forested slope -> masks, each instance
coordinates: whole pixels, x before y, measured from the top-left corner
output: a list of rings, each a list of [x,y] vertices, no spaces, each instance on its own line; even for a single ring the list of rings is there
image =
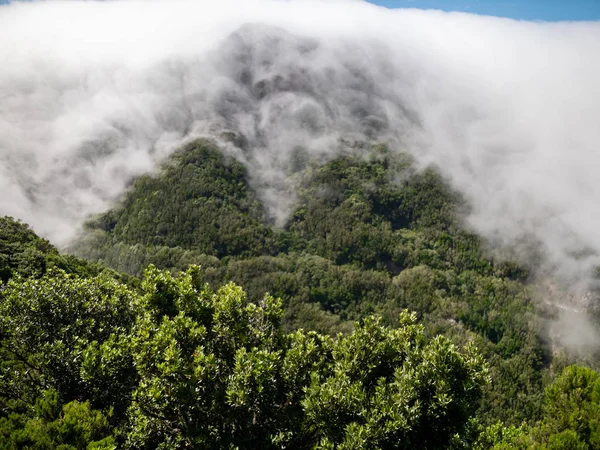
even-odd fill
[[[72,448],[184,448],[596,448],[599,442],[600,381],[596,372],[575,365],[563,371],[564,361],[553,356],[544,340],[539,309],[527,287],[528,269],[510,261],[493,261],[482,249],[482,241],[463,226],[459,217],[466,206],[433,169],[415,171],[409,158],[376,145],[360,157],[350,153],[322,165],[303,160],[289,177],[297,196],[290,218],[282,228],[274,228],[243,166],[208,141],[194,141],[175,153],[158,173],[138,178],[116,208],[89,220],[86,234],[73,249],[94,262],[63,255],[21,223],[5,217],[0,223],[0,315],[2,334],[0,448]]]
[[[379,145],[359,156],[349,154],[321,166],[304,160],[290,176],[298,194],[294,210],[282,230],[265,225],[266,214],[250,184],[248,175],[241,163],[225,157],[213,143],[197,140],[176,153],[165,165],[162,172],[137,179],[118,207],[94,219],[88,226],[94,231],[78,249],[78,253],[136,275],[148,264],[175,271],[184,269],[191,263],[201,264],[204,278],[216,287],[232,280],[244,287],[253,301],[269,293],[284,300],[284,326],[290,331],[301,328],[327,333],[351,330],[351,322],[376,312],[388,324],[396,326],[401,310],[415,311],[431,336],[440,333],[453,337],[458,344],[473,340],[492,364],[493,378],[479,412],[489,422],[499,419],[516,424],[538,414],[542,388],[542,373],[550,357],[541,339],[529,292],[523,284],[528,271],[514,262],[497,262],[484,258],[479,238],[461,227],[460,210],[465,207],[460,197],[449,189],[435,170],[415,171],[408,155],[395,155]]]
[[[281,329],[281,302],[268,295],[252,303],[241,288],[231,283],[215,290],[204,283],[197,265],[176,278],[151,266],[145,272],[141,286],[129,287],[115,280],[111,271],[79,274],[56,268],[22,277],[12,262],[7,268],[12,273],[0,291],[0,448],[70,449],[157,448],[302,448],[418,446],[429,449],[463,445],[472,435],[469,418],[488,376],[483,360],[471,346],[462,351],[444,337],[427,340],[415,317],[403,312],[400,326],[391,330],[374,317],[367,318],[346,336],[331,337],[301,330],[288,334]],[[0,234],[11,239],[11,249],[24,250],[33,241],[46,244],[49,252],[55,251],[22,224],[4,217]]]

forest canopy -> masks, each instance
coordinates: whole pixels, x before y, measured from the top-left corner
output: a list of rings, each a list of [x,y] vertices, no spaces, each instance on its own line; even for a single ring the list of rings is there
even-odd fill
[[[495,260],[484,251],[483,242],[463,225],[460,218],[465,204],[432,167],[418,172],[407,155],[394,155],[377,145],[361,156],[350,153],[323,164],[301,160],[290,177],[298,192],[291,215],[283,227],[275,227],[243,166],[225,155],[211,141],[194,141],[174,154],[159,173],[136,179],[117,207],[89,220],[85,236],[70,250],[80,257],[63,254],[23,223],[7,217],[0,220],[0,448],[420,448],[532,448],[543,449],[599,447],[599,374],[591,368],[569,364],[571,358],[550,349],[541,318],[553,311],[539,307],[527,285],[530,269],[515,261]]]

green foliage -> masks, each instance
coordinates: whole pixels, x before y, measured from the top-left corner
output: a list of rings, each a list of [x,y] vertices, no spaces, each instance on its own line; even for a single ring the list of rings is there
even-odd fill
[[[573,444],[569,444],[574,448],[580,448],[584,445],[594,448],[600,447],[600,374],[592,369],[574,365],[567,367],[554,383],[547,388],[545,394],[543,424],[540,431],[542,435],[548,435],[549,445],[554,442],[581,442],[578,447]]]
[[[565,368],[562,373],[545,391],[542,419],[536,423],[529,426],[513,427],[504,428],[500,423],[486,429],[479,437],[475,449],[491,448],[496,450],[505,449],[566,450],[582,450],[600,448],[600,373],[588,368],[574,365]]]
[[[399,328],[389,328],[372,316],[356,324],[352,333],[335,337],[300,330],[285,335],[281,325],[283,314],[281,302],[266,294],[259,302],[250,302],[244,291],[232,282],[214,291],[203,282],[200,269],[194,266],[177,277],[151,266],[146,270],[139,293],[108,277],[83,278],[53,269],[40,278],[12,278],[1,294],[2,354],[0,436],[3,448],[188,448],[379,448],[398,447],[443,448],[462,436],[488,378],[483,360],[470,346],[463,352],[442,336],[429,341],[414,315],[402,314]]]
[[[57,392],[57,412],[43,426],[59,421],[61,412],[70,402],[104,415],[119,446],[172,448],[182,446],[294,448],[468,448],[480,430],[479,448],[564,448],[595,447],[594,402],[584,395],[580,409],[564,387],[544,401],[544,374],[551,356],[543,343],[530,292],[523,285],[528,271],[513,261],[498,262],[485,257],[480,240],[461,225],[459,213],[465,206],[434,169],[414,171],[410,158],[377,146],[362,156],[350,154],[319,165],[312,161],[300,161],[292,176],[298,195],[288,222],[280,229],[272,229],[240,163],[222,155],[212,143],[196,140],[174,154],[159,173],[136,179],[118,207],[89,221],[87,235],[74,248],[79,254],[138,277],[150,263],[171,273],[149,268],[141,281],[59,252],[24,225],[9,218],[0,219],[0,277],[5,284],[0,294],[0,404],[3,420],[19,416],[13,431],[40,420],[33,405],[46,392]],[[489,384],[477,356],[456,349],[475,341],[489,364]],[[401,314],[406,309],[412,310],[423,327]],[[195,263],[203,269],[186,270]]]
[[[416,175],[410,167],[410,162],[406,157],[394,158],[383,148],[375,148],[369,159],[351,156],[339,158],[306,174],[297,209],[290,222],[289,229],[292,234],[305,241],[310,252],[327,258],[338,264],[352,263],[367,268],[397,271],[404,267],[406,256],[402,245],[398,245],[403,239],[394,231],[411,227],[426,227],[435,226],[439,231],[451,227],[454,222],[453,204],[458,200],[444,185],[438,174],[430,170]]]
[[[16,221],[9,217],[2,217],[0,220],[0,280],[5,282],[15,274],[20,274],[24,276],[41,276],[46,270],[46,255],[49,253],[56,253],[54,247],[46,240],[38,237],[26,224]]]
[[[178,247],[221,257],[229,255],[255,255],[268,251],[272,234],[271,229],[262,223],[264,213],[261,204],[254,197],[248,186],[245,167],[238,162],[226,159],[215,146],[205,141],[197,141],[191,143],[172,156],[159,176],[146,175],[137,179],[119,207],[95,218],[88,226],[106,231],[114,241],[136,245]]]
[[[406,309],[416,312],[429,337],[442,333],[460,344],[474,339],[490,363],[491,384],[486,388],[478,417],[488,425],[500,420],[511,425],[540,418],[543,395],[543,373],[551,356],[542,342],[531,295],[522,285],[528,271],[513,261],[498,262],[484,257],[479,238],[465,230],[460,221],[460,212],[466,207],[460,197],[449,189],[435,169],[415,170],[409,156],[394,154],[380,145],[361,155],[349,154],[320,165],[308,159],[294,169],[291,180],[298,194],[291,216],[282,229],[271,229],[265,222],[262,208],[252,191],[243,166],[222,156],[213,145],[199,140],[176,153],[161,173],[135,181],[120,206],[90,223],[91,231],[78,247],[78,253],[137,276],[149,263],[178,274],[192,264],[201,264],[203,278],[216,288],[232,281],[244,287],[251,302],[260,302],[267,293],[283,299],[283,327],[287,332],[302,328],[332,335],[351,332],[353,322],[373,314],[381,315],[386,325],[397,326],[400,312]]]
[[[107,269],[102,265],[69,255],[60,254],[47,240],[37,236],[28,225],[10,217],[0,217],[0,283],[5,283],[14,276],[29,277],[41,277],[49,270],[53,268],[61,269],[73,274],[77,274],[84,277],[95,276],[102,272],[108,273],[111,277],[126,282],[132,282],[130,277]]]
[[[472,404],[480,395],[482,386],[487,380],[482,360],[469,349],[465,357],[461,356],[452,343],[440,336],[426,344],[421,326],[415,325],[415,317],[404,314],[401,327],[394,330],[385,329],[376,318],[367,318],[349,337],[337,339],[333,347],[331,365],[324,375],[317,374],[313,376],[303,404],[305,408],[310,428],[317,431],[318,448],[447,448],[454,434],[463,430],[472,411]]]
[[[481,432],[473,446],[473,450],[524,450],[530,448],[534,445],[534,441],[530,436],[530,428],[525,425],[504,427],[501,422],[497,423],[488,427]]]
[[[478,399],[487,376],[482,360],[469,349],[464,356],[448,341],[441,337],[427,343],[422,328],[414,323],[415,317],[404,315],[402,328],[386,329],[377,319],[368,318],[349,335],[333,339],[311,332],[298,331],[286,336],[280,330],[281,304],[268,295],[258,304],[248,302],[243,290],[230,283],[214,293],[197,282],[198,269],[192,269],[177,279],[151,268],[146,274],[143,302],[145,311],[135,325],[132,348],[141,383],[133,394],[128,445],[134,447],[181,448],[188,446],[218,448],[327,448],[331,443],[343,448],[384,448],[389,445],[408,446],[419,441],[422,448],[439,448],[448,444],[452,436],[461,432],[472,411],[471,404]]]
[[[89,391],[93,388],[80,374],[84,354],[90,344],[97,345],[124,333],[132,325],[135,315],[132,305],[133,294],[129,289],[106,276],[85,279],[59,270],[52,270],[42,277],[29,279],[13,278],[1,293],[0,310],[0,348],[2,359],[0,378],[0,391],[7,401],[24,401],[30,404],[41,390],[51,388],[56,390],[60,398],[80,400],[89,397]],[[114,395],[123,395],[118,391],[113,391]],[[101,398],[92,398],[101,403]]]
[[[50,450],[57,449],[64,450],[79,449],[112,450],[116,449],[116,442],[111,433],[108,419],[99,411],[91,409],[89,402],[81,403],[75,400],[60,407],[56,393],[52,390],[47,390],[37,400],[35,406],[35,415],[30,418],[26,416],[13,413],[7,417],[0,418],[0,449],[10,449],[25,448],[39,450]]]

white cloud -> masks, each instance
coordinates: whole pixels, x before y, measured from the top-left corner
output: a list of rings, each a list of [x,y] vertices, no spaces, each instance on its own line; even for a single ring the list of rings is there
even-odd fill
[[[474,209],[468,221],[493,243],[514,247],[525,257],[531,241],[541,241],[548,265],[576,282],[585,281],[600,252],[600,179],[597,175],[600,159],[600,23],[534,23],[440,11],[391,10],[352,0],[141,1],[126,0],[103,2],[54,1],[16,4],[0,7],[0,187],[0,213],[17,215],[60,244],[66,244],[86,215],[109,207],[133,176],[151,169],[184,138],[197,135],[217,136],[224,128],[242,131],[252,143],[249,152],[230,149],[247,162],[274,215],[285,215],[291,198],[284,191],[286,165],[291,152],[299,146],[323,158],[336,153],[339,138],[373,136],[391,143],[394,148],[412,152],[421,164],[435,163],[456,188],[465,194]]]

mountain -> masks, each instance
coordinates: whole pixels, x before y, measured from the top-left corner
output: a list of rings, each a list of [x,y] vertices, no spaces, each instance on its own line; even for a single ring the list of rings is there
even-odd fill
[[[544,392],[544,387],[566,364],[543,341],[542,312],[527,289],[528,270],[514,262],[487,259],[479,238],[466,230],[459,219],[465,204],[434,169],[417,171],[408,155],[390,153],[385,146],[373,146],[361,156],[348,154],[323,164],[308,159],[300,160],[292,177],[299,193],[289,220],[281,227],[274,226],[253,188],[245,167],[207,140],[197,140],[176,151],[158,173],[137,178],[116,207],[89,220],[86,234],[73,249],[98,263],[59,254],[49,242],[36,236],[25,224],[2,218],[2,257],[5,286],[2,290],[3,416],[0,435],[10,445],[75,445],[73,439],[103,448],[192,445],[315,448],[321,445],[348,445],[360,436],[376,448],[419,445],[424,448],[472,448],[509,447],[594,442],[596,397],[576,398],[563,384],[589,390],[600,384],[597,372],[572,365]],[[388,401],[390,409],[412,407],[410,416],[381,419],[372,405]],[[569,408],[583,408],[587,414],[577,424],[560,422]],[[391,397],[384,397],[368,383],[388,381]],[[440,375],[426,372],[414,379],[406,364],[419,371],[434,366]],[[365,403],[351,405],[346,389],[354,390]],[[223,423],[225,434],[210,431],[214,423]],[[230,351],[224,339],[241,340]],[[136,279],[148,264],[141,285]],[[311,365],[294,366],[307,357]],[[104,266],[130,273],[122,276]],[[155,266],[179,275],[175,278]],[[429,367],[426,358],[437,359]]]
[[[0,448],[166,448],[573,449],[600,448],[600,379],[598,283],[600,256],[597,162],[600,29],[596,24],[537,24],[431,11],[391,11],[351,0],[318,1],[318,15],[311,0],[224,0],[220,2],[140,2],[122,0],[113,2],[24,2],[4,7],[0,19],[0,59],[0,192],[0,286]]]
[[[395,155],[382,146],[375,146],[361,156],[343,156],[323,165],[306,160],[293,175],[299,194],[290,218],[282,228],[270,226],[264,207],[254,192],[246,170],[239,162],[225,156],[212,142],[195,140],[173,155],[158,174],[137,178],[118,206],[88,222],[89,235],[75,248],[79,254],[137,276],[149,263],[178,273],[192,263],[201,264],[204,279],[216,287],[233,281],[244,287],[252,301],[259,301],[267,292],[284,300],[284,326],[291,331],[301,328],[327,333],[350,330],[352,322],[374,312],[384,317],[386,324],[397,325],[402,309],[415,310],[430,336],[440,333],[452,336],[461,344],[474,339],[487,358],[496,361],[491,370],[497,377],[480,410],[491,421],[502,419],[517,424],[534,414],[542,387],[542,374],[551,356],[543,341],[533,298],[526,288],[527,270],[514,262],[486,260],[479,238],[465,230],[458,215],[465,203],[450,189],[435,170],[415,171],[409,155]]]

